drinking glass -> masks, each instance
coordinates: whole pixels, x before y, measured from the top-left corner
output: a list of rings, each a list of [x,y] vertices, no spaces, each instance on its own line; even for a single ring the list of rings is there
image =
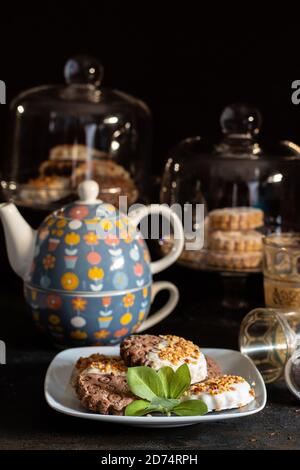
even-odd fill
[[[273,382],[282,377],[286,363],[293,353],[300,348],[300,311],[285,309],[263,308],[256,308],[248,313],[241,323],[239,338],[240,351],[251,359],[260,371],[266,383]]]
[[[263,261],[264,289],[266,307],[296,309],[300,309],[300,233],[289,232],[278,234],[276,233],[266,236],[263,241],[264,253]]]

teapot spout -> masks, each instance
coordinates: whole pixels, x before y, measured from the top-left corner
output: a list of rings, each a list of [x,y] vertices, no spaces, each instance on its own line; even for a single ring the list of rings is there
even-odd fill
[[[36,231],[32,229],[22,216],[16,206],[12,203],[4,203],[0,205],[0,215],[4,228],[5,238],[9,261],[12,268],[23,280],[25,280],[30,270],[33,258],[36,235]]]

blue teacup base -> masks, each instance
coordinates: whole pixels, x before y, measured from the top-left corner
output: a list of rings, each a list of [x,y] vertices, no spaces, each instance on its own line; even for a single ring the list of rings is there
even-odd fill
[[[68,293],[47,292],[25,284],[24,291],[27,303],[30,307],[33,319],[39,331],[46,333],[55,345],[61,348],[74,346],[113,345],[120,343],[123,339],[138,329],[149,313],[151,302],[151,285],[119,294],[107,295],[103,294],[87,295],[75,295]]]

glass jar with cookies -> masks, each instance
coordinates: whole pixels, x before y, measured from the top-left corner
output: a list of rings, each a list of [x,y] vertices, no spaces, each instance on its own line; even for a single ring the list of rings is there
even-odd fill
[[[263,236],[268,233],[295,230],[299,230],[300,220],[298,216],[300,193],[299,181],[300,175],[300,148],[292,142],[282,141],[275,145],[273,149],[262,146],[258,138],[262,120],[258,110],[243,104],[236,104],[226,107],[221,115],[220,121],[223,137],[219,143],[212,145],[202,137],[188,138],[181,142],[170,151],[166,164],[161,186],[160,202],[185,207],[188,202],[193,208],[193,228],[194,238],[201,229],[205,242],[189,251],[187,245],[179,260],[180,263],[193,268],[236,274],[262,272]],[[162,237],[161,245],[162,251],[168,251],[172,245],[172,236]],[[196,214],[198,204],[204,204],[204,222],[199,224]],[[190,238],[190,229],[185,238]]]
[[[96,58],[85,56],[77,56],[68,60],[64,69],[65,84],[61,85],[41,86],[25,91],[15,98],[10,107],[11,123],[6,164],[2,171],[1,187],[4,198],[14,200],[19,206],[37,209],[53,210],[77,196],[76,188],[84,179],[93,179],[99,183],[101,200],[117,206],[119,202],[119,196],[126,196],[129,205],[139,200],[147,199],[148,166],[150,161],[151,137],[151,118],[149,109],[144,102],[123,92],[102,87],[103,68]]]

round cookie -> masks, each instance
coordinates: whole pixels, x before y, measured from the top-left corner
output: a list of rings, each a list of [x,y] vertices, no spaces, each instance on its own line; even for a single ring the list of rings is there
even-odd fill
[[[200,348],[190,341],[180,337],[172,335],[161,335],[157,336],[151,335],[132,335],[125,339],[121,345],[121,356],[127,366],[131,366],[146,365],[156,370],[164,366],[168,366],[175,370],[183,364],[187,364],[190,371],[192,383],[206,379],[207,373],[207,366],[205,357]]]
[[[68,196],[71,192],[71,188],[69,178],[63,176],[55,175],[50,176],[40,176],[35,179],[31,179],[26,183],[20,185],[19,197],[22,203],[30,205],[38,203],[41,205],[50,203],[58,201]]]
[[[103,414],[123,415],[125,407],[136,399],[129,389],[127,384],[126,377],[119,375],[105,374],[88,373],[84,374],[80,374],[77,381],[75,389],[77,395],[83,406],[91,411]]]
[[[262,250],[262,243],[263,235],[259,232],[255,230],[237,231],[222,231],[218,230],[210,233],[210,249],[214,251],[223,251],[243,253],[246,252],[257,252]]]
[[[69,161],[73,162],[80,161],[86,161],[92,158],[102,158],[108,155],[107,153],[87,146],[83,144],[63,144],[55,146],[50,150],[49,155],[49,160],[54,161]]]
[[[87,163],[81,163],[75,170],[72,176],[72,180],[76,187],[81,182],[87,179],[91,174],[92,177],[99,185],[101,193],[101,199],[118,207],[119,205],[119,196],[127,196],[129,205],[134,203],[138,197],[138,190],[134,181],[129,172],[121,165],[109,159],[95,159]]]
[[[264,214],[262,210],[250,207],[235,207],[231,208],[226,208],[218,209],[214,210],[209,213],[210,229],[213,230],[231,231],[248,230],[253,229],[259,227],[263,225],[263,220]]]
[[[190,389],[186,392],[184,399],[192,399],[203,400],[207,406],[208,412],[213,411],[219,411],[234,408],[239,408],[248,404],[255,399],[255,395],[254,391],[246,380],[240,376],[224,375],[223,376],[206,380],[200,383],[191,385]]]
[[[115,376],[126,376],[127,368],[124,362],[120,356],[109,356],[101,354],[96,353],[91,355],[87,357],[81,357],[77,362],[74,367],[71,379],[71,383],[75,388],[79,375],[92,374],[109,374]]]

